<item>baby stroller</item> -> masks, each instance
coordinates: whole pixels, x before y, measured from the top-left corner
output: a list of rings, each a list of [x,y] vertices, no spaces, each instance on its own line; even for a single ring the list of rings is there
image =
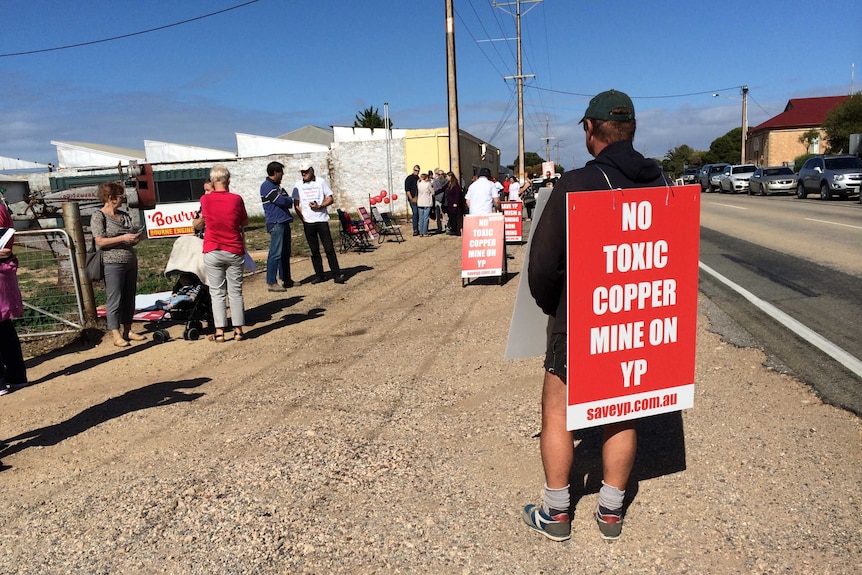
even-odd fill
[[[156,321],[153,339],[156,343],[162,343],[170,339],[169,332],[164,328],[165,324],[181,322],[185,324],[183,339],[196,341],[201,335],[206,321],[207,329],[211,328],[213,320],[211,299],[208,287],[204,284],[205,274],[202,249],[203,241],[195,236],[181,236],[174,242],[165,271],[165,276],[170,279],[176,277],[171,299],[162,303],[163,315]]]

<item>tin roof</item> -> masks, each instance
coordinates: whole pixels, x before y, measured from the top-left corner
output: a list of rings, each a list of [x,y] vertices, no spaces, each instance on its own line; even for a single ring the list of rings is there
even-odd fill
[[[824,121],[828,112],[845,102],[850,96],[836,96],[809,98],[795,98],[789,100],[783,112],[750,129],[751,133],[767,130],[798,128],[808,128],[821,126]]]

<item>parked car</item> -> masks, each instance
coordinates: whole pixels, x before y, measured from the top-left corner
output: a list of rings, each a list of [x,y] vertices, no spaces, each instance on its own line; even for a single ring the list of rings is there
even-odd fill
[[[684,184],[694,184],[698,182],[698,175],[700,168],[694,167],[690,167],[685,169],[683,173],[682,178]]]
[[[747,192],[749,188],[749,180],[757,168],[754,164],[741,164],[739,165],[733,165],[725,167],[719,179],[720,192],[735,193]]]
[[[819,192],[821,200],[830,200],[834,194],[843,197],[855,194],[859,194],[862,183],[862,160],[855,156],[849,155],[834,156],[826,155],[818,155],[810,158],[804,163],[798,174],[797,191],[797,197],[801,199],[806,198],[809,193]]]
[[[726,166],[730,165],[726,163],[719,163],[717,164],[707,164],[702,167],[699,172],[699,179],[702,192],[710,192],[718,190],[719,186],[718,178]]]
[[[759,194],[760,195],[767,195],[771,193],[794,193],[797,185],[797,176],[791,168],[783,166],[757,168],[749,180],[749,195]]]

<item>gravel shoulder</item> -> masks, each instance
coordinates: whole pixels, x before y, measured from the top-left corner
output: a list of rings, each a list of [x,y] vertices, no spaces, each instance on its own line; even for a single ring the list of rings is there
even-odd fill
[[[695,406],[682,414],[644,420],[631,502],[621,541],[604,542],[591,519],[601,472],[598,435],[588,430],[578,435],[576,481],[585,485],[576,508],[571,541],[553,544],[521,524],[520,507],[539,498],[543,480],[538,444],[542,359],[502,360],[518,276],[501,286],[478,282],[460,286],[460,238],[434,236],[380,245],[371,253],[338,255],[348,283],[298,286],[283,294],[267,293],[263,274],[247,278],[245,292],[249,338],[243,342],[173,341],[116,349],[110,341],[29,359],[29,376],[36,384],[0,399],[0,436],[7,442],[0,479],[0,573],[148,574],[405,573],[862,573],[862,428],[857,417],[820,401],[806,385],[766,366],[758,349],[736,347],[709,330],[710,302],[701,296]],[[294,261],[294,278],[311,276],[310,261]],[[516,245],[509,270],[520,270],[525,247]]]

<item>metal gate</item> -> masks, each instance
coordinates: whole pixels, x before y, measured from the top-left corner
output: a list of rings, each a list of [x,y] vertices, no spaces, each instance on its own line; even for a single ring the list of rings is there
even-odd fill
[[[80,331],[85,324],[79,284],[80,280],[75,262],[73,246],[69,236],[64,229],[16,230],[14,252],[19,261],[18,280],[24,304],[24,317],[14,320],[17,333],[22,338],[61,334]]]

